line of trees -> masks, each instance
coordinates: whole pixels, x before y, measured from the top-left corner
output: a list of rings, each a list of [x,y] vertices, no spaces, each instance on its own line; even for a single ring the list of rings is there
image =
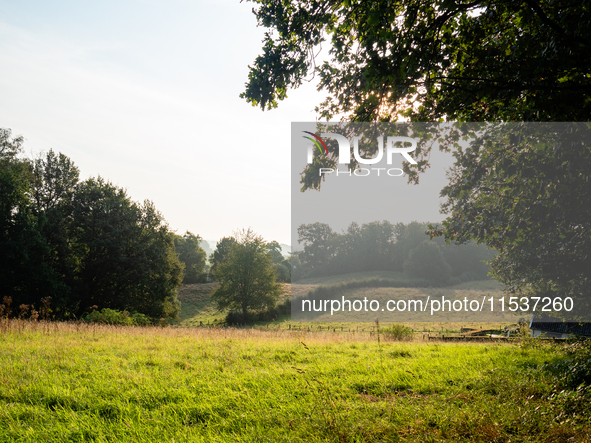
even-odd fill
[[[449,245],[440,237],[432,240],[426,233],[430,224],[413,222],[406,225],[402,223],[393,224],[387,221],[362,224],[352,223],[347,230],[339,234],[333,231],[329,225],[323,223],[303,224],[298,229],[298,242],[305,247],[293,257],[292,277],[294,281],[304,278],[365,271],[403,271],[409,278],[422,279],[433,285],[443,285],[487,278],[489,270],[487,262],[493,258],[495,252],[484,247],[471,243],[460,245]]]
[[[79,317],[93,306],[139,312],[154,318],[177,316],[180,306],[175,293],[183,279],[184,269],[175,250],[175,235],[168,227],[162,215],[149,200],[139,203],[133,202],[123,189],[99,177],[80,181],[80,171],[67,156],[50,151],[45,156],[32,160],[21,157],[23,137],[13,137],[9,129],[0,129],[0,296],[12,298],[13,305],[40,305],[42,298],[51,297],[52,314],[59,318]],[[189,236],[181,238],[185,245],[195,240]],[[199,278],[190,267],[188,275],[192,278]]]

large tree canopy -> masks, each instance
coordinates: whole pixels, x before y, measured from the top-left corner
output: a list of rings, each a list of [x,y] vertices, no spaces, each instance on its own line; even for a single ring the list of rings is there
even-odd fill
[[[262,53],[252,65],[243,98],[262,109],[274,108],[287,92],[313,76],[319,76],[319,87],[327,97],[316,109],[320,116],[329,120],[336,117],[355,122],[396,121],[403,115],[412,121],[507,122],[585,122],[591,119],[591,2],[587,0],[532,1],[390,0],[369,1],[349,0],[256,0],[254,11],[260,25],[270,29],[265,38]],[[527,294],[573,295],[586,304],[591,293],[591,264],[590,187],[591,151],[587,125],[565,127],[487,127],[468,148],[460,147],[450,138],[439,146],[455,149],[456,162],[449,183],[441,193],[448,199],[444,208],[449,214],[442,228],[432,232],[461,243],[473,239],[499,250],[493,270],[511,291]],[[317,160],[305,170],[302,190],[320,188],[320,179],[313,180]],[[417,181],[417,173],[429,165],[424,150],[414,172],[405,167],[410,179]],[[334,161],[330,150],[324,161]]]
[[[141,205],[131,201],[124,190],[100,178],[88,179],[77,186],[73,201],[71,235],[77,266],[73,287],[78,295],[80,308],[84,309],[91,305],[119,309],[136,310],[152,317],[176,317],[179,307],[176,298],[176,288],[182,283],[183,271],[174,247],[174,235],[169,229],[162,215],[158,212],[150,201],[146,201]]]
[[[548,295],[571,296],[577,300],[577,313],[587,320],[591,319],[591,277],[589,273],[591,269],[591,123],[512,123],[496,124],[475,137],[468,147],[455,149],[456,164],[450,176],[449,184],[441,191],[447,199],[443,209],[449,214],[442,227],[432,232],[455,242],[465,242],[471,239],[487,244],[500,252],[493,261],[493,273],[510,291],[530,295]]]
[[[263,45],[263,52],[252,65],[243,98],[262,109],[273,108],[286,97],[288,89],[297,87],[313,76],[319,76],[319,87],[327,96],[317,109],[321,117],[329,119],[342,114],[355,121],[397,120],[399,114],[423,121],[439,119],[481,121],[565,121],[588,120],[591,108],[591,9],[589,0],[561,0],[550,2],[499,0],[495,1],[351,0],[253,0],[257,5],[253,10],[260,26],[268,28]]]

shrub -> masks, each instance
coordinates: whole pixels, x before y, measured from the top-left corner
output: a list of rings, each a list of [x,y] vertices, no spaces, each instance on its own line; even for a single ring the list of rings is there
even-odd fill
[[[136,325],[139,326],[146,326],[152,324],[152,321],[146,315],[135,312],[131,314],[127,311],[120,311],[107,308],[104,308],[100,311],[94,310],[94,311],[82,317],[83,321],[91,323],[100,323],[113,325],[132,326]]]
[[[140,313],[135,312],[130,315],[130,319],[131,319],[134,325],[141,326],[147,326],[152,324],[152,322],[149,317],[141,313]]]
[[[563,386],[572,389],[576,389],[582,386],[586,388],[591,387],[591,340],[579,338],[565,348],[565,358],[559,361],[549,368],[556,375]]]
[[[273,308],[258,312],[247,312],[245,316],[242,312],[231,311],[226,315],[225,322],[229,325],[236,325],[252,323],[260,321],[272,321],[277,319],[278,317],[291,314],[291,299],[288,298]]]
[[[225,322],[230,325],[238,325],[252,323],[257,321],[256,314],[248,312],[245,315],[241,312],[231,311],[226,315]]]
[[[395,341],[410,340],[413,338],[413,332],[411,328],[406,326],[402,324],[395,324],[390,327],[380,330],[385,340]]]

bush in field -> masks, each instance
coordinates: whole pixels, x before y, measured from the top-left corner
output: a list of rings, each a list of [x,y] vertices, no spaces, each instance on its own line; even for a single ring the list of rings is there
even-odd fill
[[[555,379],[553,392],[549,399],[560,414],[578,419],[591,416],[591,339],[578,338],[563,349],[561,358],[545,363],[543,368],[554,375]]]
[[[257,313],[249,312],[245,314],[237,311],[231,311],[226,315],[225,322],[229,325],[238,325],[251,323],[259,321],[274,321],[279,317],[291,314],[291,299],[288,298],[274,307]]]
[[[147,326],[153,324],[153,323],[150,318],[143,314],[141,313],[135,312],[130,315],[130,317],[132,320],[134,325],[141,326]]]
[[[402,324],[395,324],[390,327],[380,330],[385,340],[395,341],[410,340],[413,338],[413,332],[411,328],[406,326]]]
[[[585,390],[591,394],[591,340],[579,339],[574,342],[565,348],[565,359],[561,360],[553,365],[548,365],[548,368],[557,375],[562,385],[567,388]]]
[[[107,308],[104,308],[100,311],[94,311],[82,318],[85,321],[91,323],[100,323],[113,325],[136,326],[146,326],[152,324],[151,320],[143,314],[135,312],[131,314],[127,311],[120,311]]]

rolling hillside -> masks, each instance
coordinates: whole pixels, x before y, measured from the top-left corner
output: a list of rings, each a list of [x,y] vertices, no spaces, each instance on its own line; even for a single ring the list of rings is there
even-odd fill
[[[218,312],[210,298],[218,284],[214,283],[185,285],[179,289],[178,297],[181,302],[181,313],[177,325],[184,327],[204,326],[223,323],[225,313]],[[386,281],[401,281],[405,279],[401,272],[390,272],[378,271],[376,272],[363,272],[340,275],[321,278],[305,279],[293,284],[282,284],[283,288],[280,300],[291,295],[293,297],[301,297],[321,286],[330,287],[355,282],[374,281],[378,279]],[[394,292],[401,297],[408,296],[412,291],[412,295],[418,295],[425,294],[429,295],[453,292],[459,292],[463,295],[471,295],[475,292],[485,291],[495,293],[501,290],[500,284],[492,280],[484,280],[464,283],[446,288],[397,288]],[[372,296],[381,297],[383,291],[378,288],[367,288],[362,291],[365,296]],[[342,328],[344,324],[331,322],[329,317],[317,324],[331,325]],[[468,326],[473,324],[464,322],[460,325],[448,325],[451,330],[458,329],[462,326]],[[287,324],[291,320],[287,317],[279,321]],[[438,324],[437,329],[446,328],[445,323]]]

